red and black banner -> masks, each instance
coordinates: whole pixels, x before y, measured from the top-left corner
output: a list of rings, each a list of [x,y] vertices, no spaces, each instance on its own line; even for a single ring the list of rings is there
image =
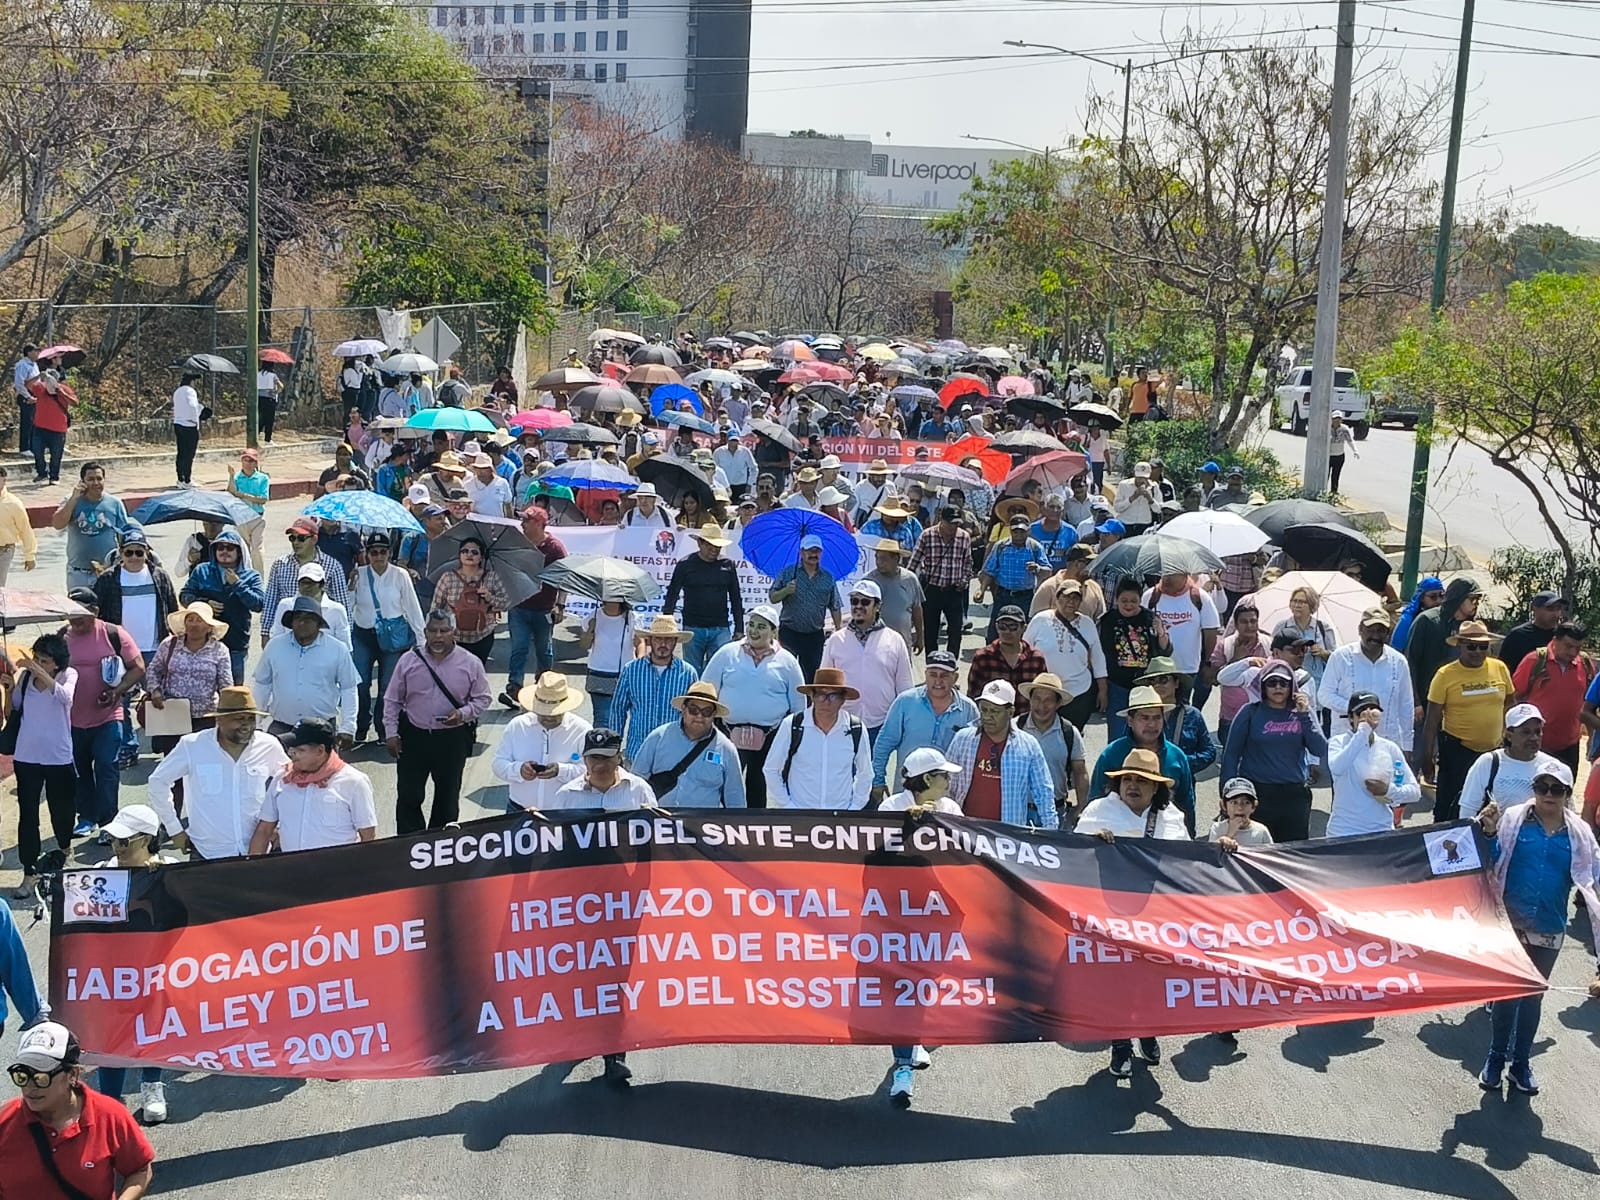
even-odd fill
[[[690,1043],[979,1043],[1163,1035],[1367,1017],[1515,997],[1544,987],[1509,927],[1483,867],[1488,849],[1471,826],[1445,826],[1227,855],[1207,844],[1097,839],[1019,830],[958,817],[705,812],[568,814],[557,820],[502,817],[436,833],[248,861],[68,872],[54,904],[51,1002],[90,1054],[114,1061],[269,1075],[408,1077],[577,1059],[607,1052]]]

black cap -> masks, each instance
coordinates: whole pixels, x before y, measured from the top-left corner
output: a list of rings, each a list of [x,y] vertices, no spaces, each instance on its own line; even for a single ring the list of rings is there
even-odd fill
[[[68,592],[68,599],[82,606],[98,610],[98,599],[96,594],[92,589],[85,587],[75,587]]]
[[[583,756],[621,757],[623,741],[621,733],[608,728],[603,727],[591,729],[584,737]]]
[[[1377,708],[1381,711],[1383,707],[1380,698],[1373,692],[1357,692],[1350,697],[1347,707],[1347,717],[1353,717],[1362,711],[1369,708]]]
[[[291,748],[312,745],[321,745],[331,750],[336,745],[336,733],[332,724],[327,721],[318,719],[306,719],[297,723],[293,729],[283,739],[285,746]]]
[[[1274,632],[1271,642],[1271,649],[1280,649],[1295,646],[1303,646],[1312,644],[1314,640],[1297,631],[1280,630]]]
[[[927,668],[940,668],[954,672],[958,670],[958,661],[955,655],[946,650],[933,650],[927,654],[925,664]]]
[[[1568,607],[1566,600],[1559,592],[1547,590],[1535,594],[1530,601],[1533,608]]]
[[[391,540],[387,534],[379,532],[369,535],[366,539],[364,544],[368,548],[378,547],[387,548],[391,545]]]

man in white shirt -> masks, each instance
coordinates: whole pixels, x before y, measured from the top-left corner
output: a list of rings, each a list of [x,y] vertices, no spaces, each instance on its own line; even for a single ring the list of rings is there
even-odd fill
[[[282,619],[292,636],[271,638],[255,670],[254,681],[263,694],[263,706],[272,718],[267,731],[278,737],[310,718],[335,723],[341,748],[353,745],[359,681],[349,646],[328,635],[326,620],[317,601],[301,595]]]
[[[332,726],[325,721],[308,720],[298,723],[285,739],[290,762],[286,768],[271,778],[249,849],[250,857],[266,854],[276,833],[283,851],[289,852],[368,842],[375,838],[377,820],[371,785],[364,773],[344,763],[336,751],[336,735]]]
[[[795,489],[781,501],[784,507],[817,510],[819,506],[817,496],[821,474],[815,467],[803,467],[794,476]]]
[[[653,484],[647,482],[642,484],[632,493],[636,505],[622,516],[621,526],[625,528],[636,527],[676,529],[676,521],[670,510],[660,503],[658,491]]]
[[[891,484],[892,480],[889,465],[885,459],[876,459],[869,465],[865,478],[854,486],[852,518],[857,527],[865,522],[885,499],[892,495]]]
[[[309,598],[316,601],[324,618],[329,637],[351,649],[352,644],[348,611],[343,604],[330,600],[325,593],[326,570],[318,561],[301,565],[298,574],[298,596],[285,597],[279,601],[276,612],[265,627],[269,639],[285,636],[290,627],[287,617],[300,598]]]
[[[1178,572],[1162,576],[1158,587],[1146,595],[1145,601],[1165,627],[1171,641],[1171,654],[1180,672],[1192,679],[1197,678],[1202,663],[1208,662],[1219,632],[1220,618],[1210,595],[1193,584],[1186,573]]]
[[[720,429],[721,442],[712,453],[714,463],[726,478],[731,497],[736,501],[741,499],[753,488],[759,471],[751,450],[739,440],[733,425],[723,424]]]
[[[573,688],[562,673],[548,670],[516,695],[522,712],[506,726],[492,763],[492,774],[511,785],[508,812],[549,810],[559,806],[559,793],[563,785],[585,776],[583,749],[592,725],[572,711],[581,706],[584,694]]]
[[[1023,640],[1038,650],[1045,660],[1048,671],[1059,679],[1068,699],[1061,705],[1061,713],[1081,732],[1093,711],[1106,711],[1108,698],[1107,662],[1099,633],[1093,621],[1081,613],[1082,583],[1075,579],[1065,579],[1058,584],[1053,610],[1033,616],[1024,631]]]
[[[496,472],[492,458],[486,452],[479,452],[470,461],[470,470],[464,482],[470,499],[473,512],[482,515],[504,518],[511,516],[512,496],[509,482]]]
[[[13,391],[19,412],[18,435],[18,453],[32,454],[33,415],[37,401],[29,390],[29,383],[40,375],[40,369],[37,364],[39,347],[31,343],[24,346],[22,355],[14,365],[13,376]]]
[[[148,799],[178,848],[187,848],[193,858],[210,860],[247,855],[270,780],[280,775],[290,760],[279,740],[257,729],[257,718],[262,716],[248,687],[237,686],[220,689],[216,726],[185,736],[157,765],[148,782]],[[186,814],[180,821],[173,802],[174,792],[181,789]]]
[[[615,730],[599,728],[587,731],[583,743],[583,774],[559,786],[553,806],[558,809],[603,809],[611,811],[625,811],[657,807],[654,795],[645,780],[622,768],[623,748],[622,735]]]
[[[763,770],[767,787],[769,808],[860,809],[866,806],[872,779],[870,746],[862,720],[843,711],[846,701],[860,699],[860,692],[846,682],[844,671],[823,666],[815,672],[814,682],[797,689],[811,701],[807,709],[783,719],[773,738]]]
[[[1159,499],[1159,493],[1151,478],[1151,465],[1147,462],[1139,462],[1134,465],[1133,475],[1119,483],[1113,506],[1114,513],[1128,528],[1130,536],[1145,532],[1154,519],[1154,505]]]
[[[1377,605],[1362,613],[1357,641],[1336,648],[1328,655],[1318,690],[1319,704],[1335,713],[1345,713],[1354,694],[1371,693],[1377,697],[1382,716],[1376,734],[1398,745],[1410,759],[1414,744],[1413,687],[1407,658],[1389,644],[1393,622],[1387,610]]]

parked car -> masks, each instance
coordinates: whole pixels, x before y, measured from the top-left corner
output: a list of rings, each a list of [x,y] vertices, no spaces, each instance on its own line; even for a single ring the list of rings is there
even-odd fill
[[[1377,426],[1397,423],[1409,431],[1416,427],[1422,411],[1421,402],[1403,394],[1389,380],[1381,380],[1372,387],[1373,403],[1373,423]]]
[[[1276,416],[1278,427],[1286,427],[1296,436],[1305,436],[1310,417],[1312,366],[1293,367],[1276,391]],[[1372,422],[1372,400],[1370,394],[1359,389],[1356,373],[1353,369],[1335,368],[1331,411],[1341,414],[1358,441],[1367,438]]]

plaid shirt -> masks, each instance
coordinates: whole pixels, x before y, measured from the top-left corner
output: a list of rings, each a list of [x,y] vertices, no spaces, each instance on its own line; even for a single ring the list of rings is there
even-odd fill
[[[971,533],[958,525],[953,538],[945,539],[935,526],[926,530],[919,539],[908,564],[908,570],[919,577],[925,587],[964,588],[970,583],[973,574]]]
[[[1253,553],[1222,557],[1223,568],[1219,575],[1219,580],[1226,591],[1236,594],[1252,593],[1258,589],[1256,566],[1257,555]]]
[[[299,595],[299,575],[302,565],[292,552],[273,563],[266,580],[263,608],[264,619],[270,621],[281,600]],[[324,591],[328,599],[349,609],[350,601],[345,570],[338,562],[326,553],[319,550],[312,561],[321,565],[325,572]],[[271,633],[270,627],[262,633]]]
[[[1025,641],[1020,642],[1021,651],[1015,667],[1008,663],[997,640],[982,647],[975,652],[969,671],[966,693],[976,701],[986,683],[998,679],[1007,680],[1017,689],[1048,670],[1044,657],[1031,645]],[[1019,715],[1027,710],[1029,704],[1019,691],[1015,708]]]
[[[1037,581],[1035,575],[1027,569],[1030,564],[1037,564],[1049,571],[1050,562],[1042,547],[1030,537],[1020,547],[1009,540],[994,546],[984,564],[984,572],[994,579],[996,587],[1009,591],[1033,591]]]
[[[1001,823],[1057,829],[1059,825],[1055,802],[1055,789],[1048,763],[1038,742],[1029,734],[1013,728],[1001,749],[1000,766],[1000,787]],[[950,796],[957,804],[964,804],[983,732],[980,726],[959,730],[951,741],[947,754],[962,770],[950,779]]]
[[[610,712],[612,728],[620,730],[626,727],[625,753],[629,764],[633,761],[646,737],[656,728],[678,720],[678,714],[671,704],[672,699],[683,694],[699,677],[696,669],[676,657],[668,667],[657,669],[647,657],[635,659],[624,667],[618,678]]]

